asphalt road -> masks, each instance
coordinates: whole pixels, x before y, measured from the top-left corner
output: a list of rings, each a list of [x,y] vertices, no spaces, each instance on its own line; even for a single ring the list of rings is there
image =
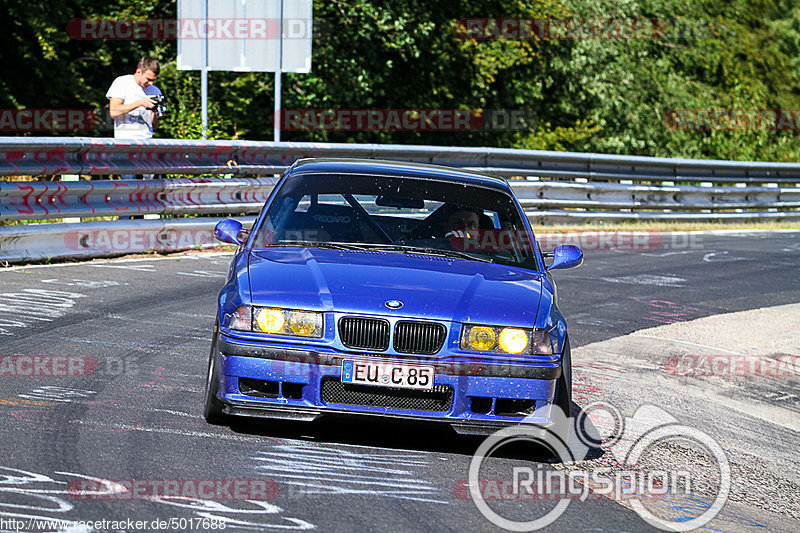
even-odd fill
[[[0,413],[6,421],[0,429],[0,529],[15,529],[2,520],[24,519],[23,530],[37,530],[33,518],[71,521],[48,530],[85,531],[77,521],[110,521],[95,525],[98,530],[213,530],[224,517],[228,530],[413,531],[499,531],[478,510],[462,488],[477,442],[430,426],[336,420],[314,425],[245,421],[222,427],[208,426],[201,417],[202,391],[216,296],[228,270],[228,255],[191,256],[8,269],[0,272],[0,352],[5,364],[40,363],[39,376],[7,376],[0,378]],[[800,302],[800,233],[754,233],[733,235],[698,235],[648,250],[586,250],[586,262],[580,269],[556,272],[561,308],[568,320],[573,348],[616,337],[644,328],[723,313]],[[573,503],[548,531],[655,531],[630,508],[606,499]],[[505,502],[496,506],[519,519],[534,519],[553,507],[553,502]],[[494,458],[481,474],[501,479],[511,466],[531,465],[530,457],[523,453]],[[765,531],[764,523],[740,520],[714,530]],[[72,376],[45,376],[47,364],[75,369]],[[217,496],[203,504],[192,499],[192,494],[213,486]],[[164,497],[158,487],[180,492],[184,498]],[[655,390],[641,390],[642,399],[657,401]]]

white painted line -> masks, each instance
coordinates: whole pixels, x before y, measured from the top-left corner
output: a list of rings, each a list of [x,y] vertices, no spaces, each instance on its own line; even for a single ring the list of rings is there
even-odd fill
[[[635,275],[616,277],[612,278],[606,277],[600,278],[604,281],[612,283],[623,283],[662,286],[683,287],[686,280],[680,277],[644,274],[638,274],[640,275]]]
[[[637,332],[630,334],[638,337],[656,339],[694,346],[698,347],[705,348],[712,350],[716,350],[736,355],[747,355],[743,353],[735,351],[728,350],[714,346],[705,345],[679,339],[668,337],[662,337],[650,335],[640,334]]]
[[[0,272],[47,268],[56,268],[83,265],[97,265],[111,263],[116,263],[155,262],[168,260],[185,259],[199,260],[209,258],[218,258],[220,257],[233,258],[233,252],[207,252],[199,251],[189,255],[177,255],[179,252],[175,255],[161,256],[156,256],[144,258],[115,258],[95,259],[91,261],[87,261],[67,262],[51,264],[18,265],[0,268]]]
[[[142,271],[149,272],[155,272],[155,266],[150,264],[138,265],[132,265],[114,264],[110,263],[108,264],[89,264],[88,266],[94,267],[107,268],[116,268],[121,269]]]

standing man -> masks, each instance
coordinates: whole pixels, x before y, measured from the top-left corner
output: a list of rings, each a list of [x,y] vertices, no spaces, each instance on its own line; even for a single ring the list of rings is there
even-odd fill
[[[161,96],[162,92],[154,84],[160,70],[159,62],[151,57],[142,57],[138,63],[134,74],[120,76],[115,79],[106,94],[109,101],[110,116],[114,119],[114,138],[119,139],[144,140],[153,138],[153,130],[158,124],[158,119],[155,115],[154,110],[156,103],[154,96]],[[153,179],[153,173],[144,175],[121,175],[121,179]],[[143,217],[136,215],[128,218],[138,219]],[[160,218],[157,214],[153,218]]]
[[[143,57],[137,65],[136,71],[131,75],[124,75],[116,78],[107,92],[106,96],[109,100],[110,117],[114,119],[114,137],[118,139],[151,139],[158,122],[153,110],[156,104],[154,96],[162,95],[160,89],[154,85],[160,69],[158,61],[151,57]]]

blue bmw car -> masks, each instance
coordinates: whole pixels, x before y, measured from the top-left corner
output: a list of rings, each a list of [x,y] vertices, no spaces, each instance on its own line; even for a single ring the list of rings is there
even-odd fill
[[[229,415],[312,421],[327,415],[361,415],[443,422],[460,433],[484,434],[521,421],[549,427],[558,408],[569,414],[571,402],[570,350],[566,323],[556,304],[556,289],[549,270],[578,266],[584,257],[578,247],[566,245],[546,254],[540,250],[522,210],[506,180],[477,173],[430,165],[368,160],[301,159],[282,175],[250,231],[232,218],[219,223],[214,231],[218,240],[238,245],[226,282],[219,295],[204,397],[204,416],[209,423],[224,423]]]

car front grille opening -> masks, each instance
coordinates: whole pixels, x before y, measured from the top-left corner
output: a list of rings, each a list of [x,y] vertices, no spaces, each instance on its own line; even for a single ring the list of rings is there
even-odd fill
[[[486,397],[471,397],[471,412],[478,414],[486,414],[491,411],[492,403],[493,399]]]
[[[454,393],[452,387],[444,385],[436,385],[432,391],[409,389],[396,389],[383,387],[343,383],[338,379],[330,378],[323,380],[321,394],[323,403],[421,411],[446,412],[450,410],[452,406]]]
[[[239,378],[238,383],[239,389],[242,394],[249,396],[268,398],[277,398],[279,395],[279,382],[275,381],[266,381],[247,378]]]
[[[302,394],[304,385],[299,383],[282,382],[282,396],[288,399],[293,399],[297,400],[302,399]]]
[[[289,399],[302,399],[302,395],[304,384],[284,382],[259,380],[248,378],[239,378],[238,383],[240,392],[245,395],[250,396],[266,398],[276,398],[283,397]]]
[[[526,399],[508,399],[498,398],[495,403],[495,415],[499,416],[518,417],[524,417],[533,413],[536,408],[536,400]]]
[[[437,353],[441,348],[444,343],[446,333],[446,329],[442,324],[425,322],[400,321],[395,325],[394,345],[394,349],[399,353],[430,355]]]
[[[380,351],[385,351],[389,345],[389,322],[385,320],[368,318],[354,317],[344,317],[339,322],[339,332],[342,343],[346,346],[351,348],[366,349]]]

